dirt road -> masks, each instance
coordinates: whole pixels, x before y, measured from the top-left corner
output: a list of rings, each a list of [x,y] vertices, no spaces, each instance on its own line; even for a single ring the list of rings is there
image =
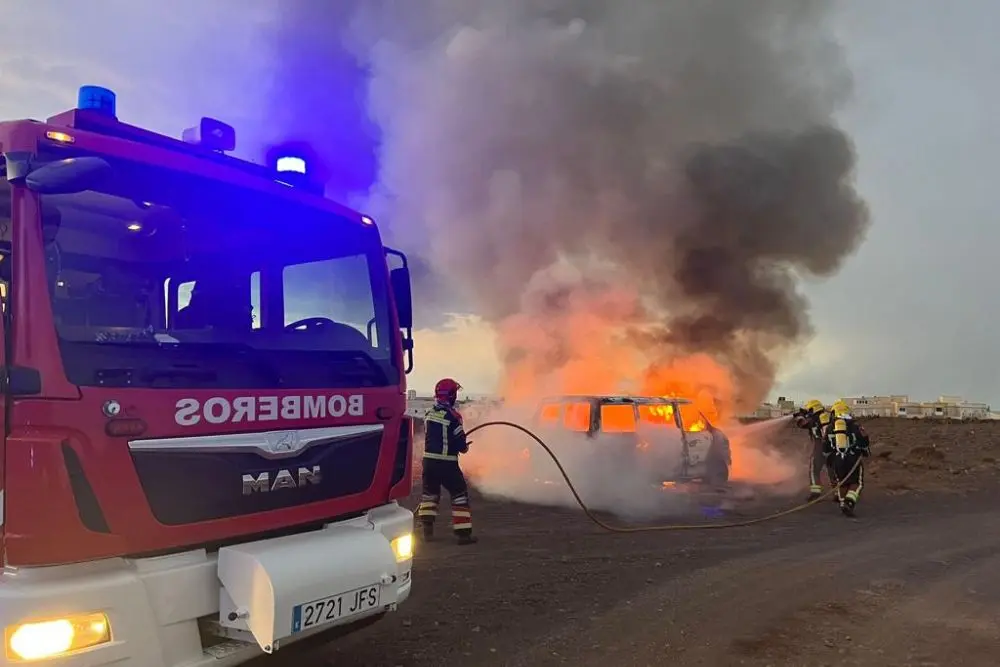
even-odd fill
[[[375,626],[288,662],[299,667],[342,665],[433,667],[455,663],[466,667],[629,666],[870,666],[995,665],[1000,632],[1000,531],[995,461],[1000,425],[920,428],[895,419],[871,429],[891,454],[872,457],[874,474],[856,520],[844,518],[830,502],[776,521],[745,528],[716,531],[614,535],[601,532],[576,511],[475,499],[475,519],[483,540],[474,547],[457,547],[445,539],[421,547],[415,561],[415,592],[403,609]],[[263,665],[285,665],[280,653]]]
[[[824,505],[776,523],[725,531],[617,536],[597,532],[576,513],[507,504],[478,503],[485,539],[473,548],[460,548],[444,541],[424,547],[416,560],[415,594],[404,610],[373,627],[295,662],[305,666],[344,664],[417,667],[443,665],[544,667],[548,665],[602,666],[705,665],[850,665],[880,667],[912,665],[995,665],[1000,629],[1000,518],[990,494],[934,495],[870,498],[862,517],[853,521]]]

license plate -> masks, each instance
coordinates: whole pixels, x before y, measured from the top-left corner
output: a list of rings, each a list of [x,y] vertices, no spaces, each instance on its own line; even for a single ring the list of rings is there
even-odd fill
[[[312,628],[334,622],[341,619],[359,614],[378,606],[381,592],[381,585],[375,584],[298,605],[293,608],[292,633],[300,632]]]

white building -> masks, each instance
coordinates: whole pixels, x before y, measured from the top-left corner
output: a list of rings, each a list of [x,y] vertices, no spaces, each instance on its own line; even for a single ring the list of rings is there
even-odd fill
[[[991,418],[991,407],[984,402],[966,401],[961,396],[943,395],[932,401],[916,401],[905,395],[890,395],[888,396],[871,396],[849,397],[843,399],[850,407],[854,416],[919,418],[982,419]]]

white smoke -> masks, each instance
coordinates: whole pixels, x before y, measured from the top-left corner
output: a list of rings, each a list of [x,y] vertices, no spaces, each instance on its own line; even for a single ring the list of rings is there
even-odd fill
[[[730,440],[736,444],[735,463],[753,474],[749,478],[735,479],[732,489],[715,489],[695,484],[675,484],[682,465],[680,432],[671,427],[651,427],[636,434],[605,434],[591,437],[564,429],[541,427],[531,414],[514,409],[500,409],[476,414],[466,421],[470,430],[478,423],[499,420],[523,425],[540,437],[553,452],[584,504],[592,510],[607,512],[630,522],[697,514],[705,504],[790,496],[800,493],[805,482],[805,458],[781,453],[770,444],[778,429],[787,426],[787,418],[727,429]],[[553,459],[529,436],[508,426],[489,426],[472,434],[470,452],[461,459],[469,480],[485,497],[576,509],[579,505]]]

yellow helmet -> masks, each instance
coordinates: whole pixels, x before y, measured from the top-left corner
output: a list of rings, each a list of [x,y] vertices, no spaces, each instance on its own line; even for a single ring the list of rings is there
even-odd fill
[[[839,417],[850,414],[850,409],[846,402],[841,399],[836,401],[832,406],[832,409],[835,415],[835,416]]]
[[[824,407],[823,403],[817,399],[811,399],[803,406],[806,410],[815,412],[822,411]]]

